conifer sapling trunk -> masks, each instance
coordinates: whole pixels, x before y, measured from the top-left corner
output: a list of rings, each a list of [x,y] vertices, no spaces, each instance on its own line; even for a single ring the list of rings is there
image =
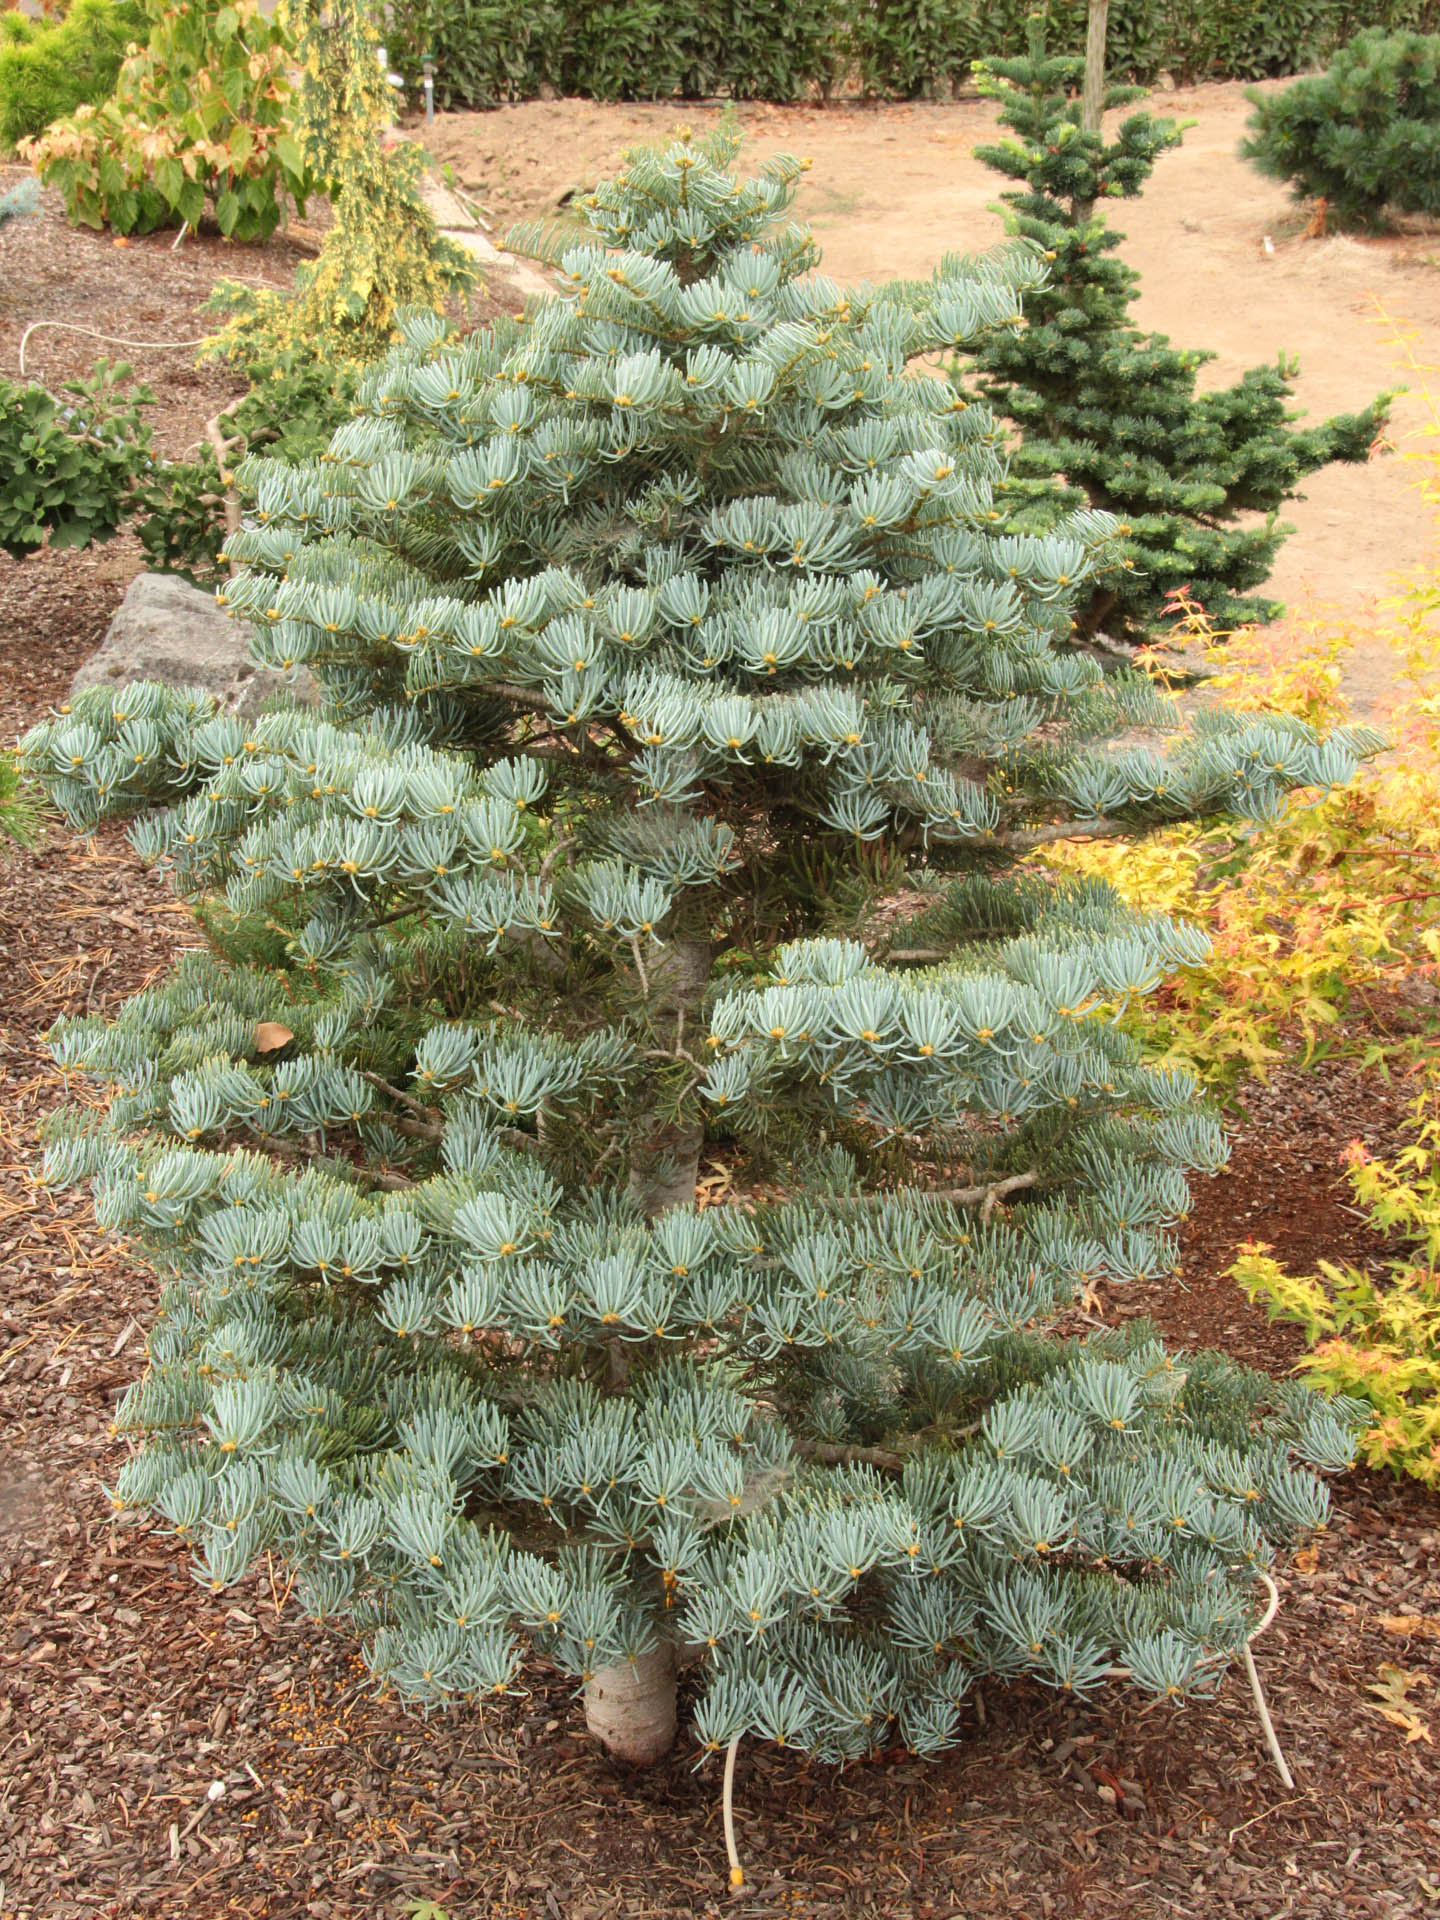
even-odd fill
[[[672,1644],[662,1640],[637,1657],[597,1670],[585,1683],[586,1726],[612,1756],[631,1765],[649,1766],[664,1758],[674,1743],[677,1725],[676,1653]]]
[[[704,1137],[704,1114],[691,1074],[683,1091],[666,1101],[661,1095],[645,1117],[630,1153],[628,1195],[646,1219],[653,1219],[669,1208],[689,1205],[694,1200]],[[668,1040],[675,1053],[674,1064],[684,1067],[686,1036],[698,1033],[713,962],[713,944],[708,938],[678,937],[662,946],[647,971],[642,987],[653,1033],[663,1043]]]

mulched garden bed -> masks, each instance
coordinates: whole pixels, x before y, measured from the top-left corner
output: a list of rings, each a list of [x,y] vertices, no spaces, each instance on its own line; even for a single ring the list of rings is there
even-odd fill
[[[142,415],[154,429],[154,445],[163,459],[192,457],[210,419],[246,392],[246,382],[221,362],[197,360],[193,343],[215,334],[223,319],[204,308],[218,281],[283,291],[315,253],[312,227],[304,240],[279,234],[263,247],[238,246],[210,233],[188,234],[177,250],[171,231],[125,241],[67,224],[56,191],[42,191],[40,217],[9,222],[0,241],[0,378],[19,380],[33,380],[65,400],[64,383],[88,375],[97,359],[128,362],[156,401]],[[0,637],[5,662],[0,672],[0,740],[7,741],[63,689],[76,663],[94,649],[130,582],[146,563],[135,536],[123,533],[85,554],[40,552],[18,564],[0,552]],[[501,271],[492,268],[456,321],[474,325],[524,305]],[[28,169],[0,164],[0,191],[29,176]],[[323,224],[328,214],[321,200],[312,216]]]
[[[685,1748],[649,1775],[618,1770],[589,1741],[569,1685],[536,1670],[523,1694],[489,1711],[412,1716],[374,1697],[351,1647],[297,1618],[277,1569],[217,1597],[196,1586],[173,1538],[111,1524],[102,1490],[121,1458],[106,1429],[114,1402],[140,1368],[154,1281],[93,1227],[84,1198],[36,1194],[37,1127],[64,1091],[35,1039],[62,1011],[111,1011],[193,937],[187,917],[109,829],[79,846],[53,830],[36,850],[0,858],[0,1920],[404,1915],[415,1900],[497,1920],[639,1920],[648,1916],[1014,1916],[1029,1920],[1395,1919],[1440,1911],[1440,1498],[1367,1472],[1337,1481],[1335,1524],[1283,1572],[1284,1608],[1257,1655],[1297,1788],[1287,1793],[1270,1767],[1242,1678],[1232,1672],[1214,1698],[1175,1710],[1114,1689],[1086,1703],[1034,1687],[976,1689],[963,1746],[933,1765],[903,1757],[837,1771],[749,1742],[738,1769],[737,1820],[751,1885],[726,1892],[715,1764],[695,1770]],[[1218,1343],[1243,1360],[1283,1370],[1299,1347],[1222,1277],[1241,1239],[1263,1239],[1298,1269],[1322,1255],[1362,1262],[1385,1256],[1348,1205],[1339,1156],[1354,1137],[1381,1153],[1392,1143],[1408,1090],[1331,1062],[1245,1089],[1231,1168],[1199,1188],[1180,1283],[1104,1297],[1104,1317],[1147,1311],[1177,1343]],[[0,565],[0,727],[9,735],[54,701],[99,637],[135,557],[116,546]],[[80,234],[68,272],[104,278],[88,319],[181,328],[220,267],[208,254],[187,283],[170,280],[168,241],[129,250]],[[1409,1676],[1415,1738],[1383,1717],[1373,1689],[1387,1667]],[[181,438],[213,394],[166,399]]]

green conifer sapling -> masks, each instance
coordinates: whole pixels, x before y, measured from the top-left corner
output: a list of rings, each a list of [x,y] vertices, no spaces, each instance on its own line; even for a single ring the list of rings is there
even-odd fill
[[[1003,195],[1011,233],[1034,242],[1052,263],[1047,282],[1027,299],[1023,328],[991,331],[958,368],[961,380],[1021,430],[1004,496],[1020,526],[1042,526],[1079,501],[1117,516],[1123,543],[1077,601],[1078,630],[1122,640],[1142,639],[1176,589],[1183,587],[1224,627],[1274,618],[1282,608],[1250,591],[1266,582],[1289,528],[1276,517],[1304,477],[1335,460],[1365,461],[1385,424],[1388,394],[1361,411],[1301,431],[1291,424],[1292,362],[1250,369],[1235,386],[1198,394],[1197,372],[1213,353],[1180,349],[1129,320],[1140,277],[1116,255],[1122,236],[1107,224],[1096,203],[1139,196],[1159,157],[1181,141],[1176,123],[1136,112],[1109,136],[1081,129],[1077,89],[1085,62],[1045,51],[1042,18],[1033,16],[1027,56],[987,61],[980,69],[981,87],[1000,103],[1000,121],[1016,135],[976,155],[1021,187]],[[1138,87],[1110,87],[1104,105],[1115,108],[1144,94]],[[1176,272],[1185,273],[1184,248],[1176,237]]]
[[[1246,91],[1254,109],[1239,151],[1264,175],[1290,184],[1295,198],[1321,200],[1325,219],[1336,226],[1384,227],[1388,210],[1433,216],[1440,211],[1440,35],[1368,27],[1337,51],[1327,72],[1306,76],[1279,92]]]

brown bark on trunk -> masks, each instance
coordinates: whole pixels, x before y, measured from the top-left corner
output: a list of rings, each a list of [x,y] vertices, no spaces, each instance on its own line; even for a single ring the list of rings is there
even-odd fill
[[[1087,131],[1099,131],[1102,124],[1105,83],[1106,51],[1109,0],[1089,0],[1086,53],[1081,106],[1081,127]]]
[[[698,1095],[688,1094],[679,1112],[654,1112],[643,1122],[630,1156],[629,1194],[648,1217],[693,1202],[704,1135],[704,1125]],[[709,982],[714,950],[709,940],[677,938],[667,943],[649,970],[647,1008],[657,1043],[664,1048],[688,1039]]]
[[[1102,129],[1109,0],[1089,0],[1086,53],[1082,92],[1080,125],[1084,131],[1098,132]],[[1094,212],[1094,200],[1080,199],[1075,202],[1074,210],[1077,221],[1085,223]]]

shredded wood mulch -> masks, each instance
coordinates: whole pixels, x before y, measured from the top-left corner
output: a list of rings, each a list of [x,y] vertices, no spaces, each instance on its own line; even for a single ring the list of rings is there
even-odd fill
[[[1284,1606],[1258,1657],[1297,1788],[1287,1794],[1270,1768],[1242,1678],[1232,1673],[1215,1698],[1176,1710],[1116,1690],[1082,1703],[1032,1687],[978,1689],[962,1748],[933,1766],[903,1758],[839,1772],[754,1746],[741,1755],[737,1818],[753,1886],[733,1901],[724,1891],[716,1773],[681,1752],[653,1774],[625,1774],[597,1753],[566,1683],[535,1670],[524,1694],[481,1717],[464,1710],[417,1718],[375,1697],[351,1648],[299,1619],[274,1568],[216,1599],[191,1581],[184,1550],[157,1530],[114,1527],[102,1491],[121,1457],[106,1428],[113,1404],[140,1366],[155,1286],[142,1268],[94,1230],[84,1198],[35,1194],[36,1125],[63,1093],[34,1036],[62,1011],[112,1009],[190,938],[186,919],[113,833],[77,849],[58,834],[0,869],[0,1139],[0,1681],[0,1916],[54,1920],[90,1915],[398,1916],[412,1898],[503,1920],[701,1914],[1106,1916],[1420,1916],[1440,1901],[1440,1816],[1434,1736],[1440,1724],[1440,1499],[1360,1472],[1338,1481],[1336,1523],[1284,1573]],[[1284,1366],[1290,1351],[1219,1272],[1257,1223],[1286,1257],[1384,1258],[1344,1203],[1338,1155],[1352,1135],[1384,1149],[1405,1092],[1334,1072],[1287,1073],[1251,1096],[1232,1171],[1203,1187],[1186,1244],[1185,1285],[1104,1306],[1149,1311],[1173,1336],[1218,1341],[1245,1360]],[[1385,1681],[1411,1717],[1408,1729],[1383,1718]]]
[[[663,1916],[1014,1916],[1016,1920],[1393,1920],[1440,1912],[1440,1498],[1363,1471],[1337,1481],[1335,1524],[1282,1573],[1283,1609],[1257,1655],[1296,1788],[1286,1792],[1269,1764],[1242,1675],[1228,1674],[1215,1697],[1176,1710],[1115,1689],[1085,1703],[1031,1686],[976,1689],[962,1747],[934,1765],[896,1756],[840,1771],[750,1743],[740,1757],[736,1815],[749,1886],[726,1891],[717,1770],[683,1750],[646,1775],[616,1769],[590,1743],[568,1684],[536,1669],[523,1694],[489,1711],[414,1716],[375,1696],[351,1647],[299,1619],[277,1568],[218,1598],[197,1586],[173,1537],[112,1524],[103,1489],[122,1457],[107,1428],[115,1401],[139,1369],[156,1286],[143,1267],[94,1229],[85,1198],[36,1193],[37,1126],[65,1093],[37,1038],[61,1012],[111,1012],[193,937],[188,919],[110,830],[79,846],[53,828],[33,851],[0,855],[0,1920],[400,1917],[418,1900],[491,1920],[655,1920]],[[1352,1137],[1381,1152],[1392,1143],[1408,1090],[1331,1063],[1246,1090],[1231,1169],[1200,1187],[1180,1284],[1104,1297],[1105,1319],[1146,1311],[1179,1343],[1219,1344],[1247,1362],[1284,1370],[1299,1352],[1293,1330],[1271,1327],[1222,1275],[1241,1239],[1262,1238],[1299,1269],[1319,1256],[1382,1263],[1386,1253],[1348,1206],[1338,1158]],[[133,559],[119,549],[41,556],[1,573],[0,727],[9,736],[57,698],[101,634]],[[112,250],[106,273],[130,299],[150,249]],[[183,320],[204,276],[172,293],[151,324]]]

